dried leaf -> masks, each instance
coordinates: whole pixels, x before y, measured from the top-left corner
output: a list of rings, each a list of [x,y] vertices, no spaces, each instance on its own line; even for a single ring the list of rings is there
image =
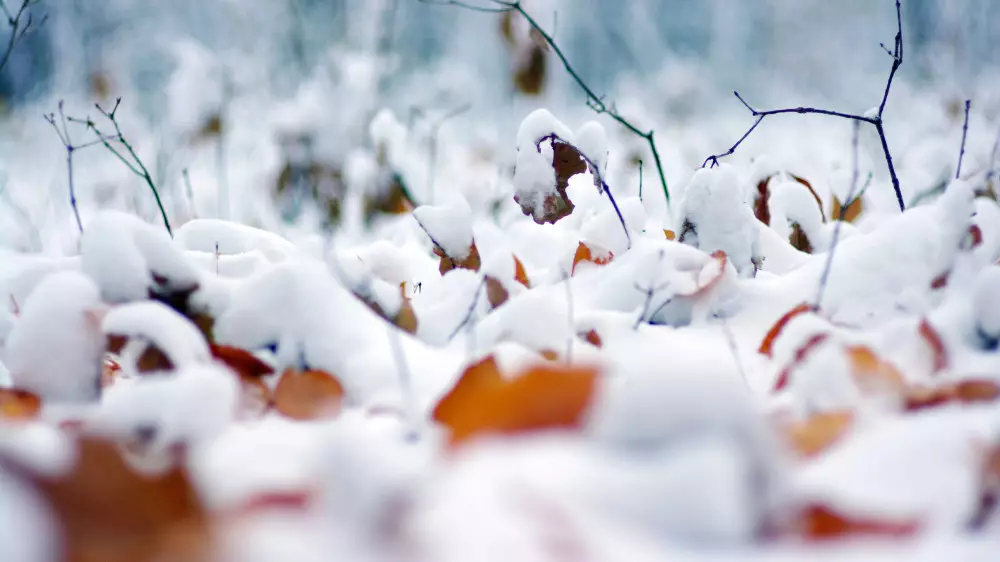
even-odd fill
[[[573,259],[573,263],[571,271],[571,275],[575,274],[576,266],[582,262],[589,262],[598,265],[605,265],[614,259],[613,253],[598,246],[592,243],[586,244],[583,242],[579,242],[578,246]]]
[[[807,303],[802,303],[782,315],[765,336],[757,352],[768,357],[773,357],[773,350],[775,342],[786,326],[797,316],[813,311],[813,307]]]
[[[602,340],[596,330],[592,329],[584,334],[580,334],[587,342],[599,348],[603,346]]]
[[[28,420],[36,418],[40,412],[42,407],[42,401],[40,397],[35,394],[25,390],[10,388],[0,388],[0,419],[5,420]]]
[[[515,264],[515,280],[521,283],[525,288],[530,288],[530,283],[525,271],[523,264],[515,255],[513,257]]]
[[[786,434],[795,451],[805,457],[814,456],[825,450],[847,433],[854,421],[854,414],[850,411],[832,411],[813,415],[806,420],[791,425],[787,430]]]
[[[473,271],[479,271],[481,264],[481,258],[477,246],[473,240],[466,256],[461,258],[456,258],[447,255],[445,251],[436,243],[433,252],[440,257],[439,272],[443,275],[449,271],[456,268],[467,269]]]
[[[197,134],[195,136],[195,141],[198,142],[214,139],[216,139],[221,136],[223,129],[223,123],[221,113],[213,113],[207,117]]]
[[[197,493],[184,470],[176,466],[161,476],[148,476],[137,473],[126,461],[118,448],[111,443],[91,438],[83,438],[79,441],[76,465],[68,476],[56,479],[34,475],[24,469],[17,469],[33,482],[50,505],[57,524],[61,527],[64,553],[61,559],[71,562],[153,562],[165,560],[178,560],[206,562],[210,559],[211,540],[208,519]]]
[[[820,541],[844,538],[849,536],[856,537],[860,536],[890,538],[904,538],[916,534],[920,528],[920,523],[914,520],[904,521],[890,521],[886,520],[854,518],[848,517],[827,506],[815,504],[804,508],[801,514],[801,533],[809,540]]]
[[[896,394],[900,394],[904,392],[906,385],[905,381],[901,373],[894,365],[880,357],[867,347],[859,346],[848,346],[845,350],[850,367],[853,380],[864,393],[874,392],[878,393],[889,392]]]
[[[513,79],[515,87],[520,93],[530,96],[540,95],[544,89],[547,72],[547,64],[546,49],[539,46],[537,42],[532,42],[515,69]]]
[[[694,291],[683,295],[692,298],[697,298],[706,294],[714,288],[721,280],[725,273],[727,262],[727,255],[722,250],[718,250],[710,254],[714,261],[705,266],[699,274],[699,280],[700,286]],[[706,281],[701,281],[701,276],[702,278],[707,271],[710,276]],[[710,268],[716,268],[716,271],[711,270]]]
[[[501,305],[507,301],[509,297],[509,293],[497,279],[488,275],[485,278],[485,286],[488,300],[492,308],[495,308]]]
[[[932,388],[922,387],[908,387],[904,394],[904,408],[908,411],[914,411],[941,406],[954,403],[988,403],[996,401],[1000,396],[1000,386],[997,382],[987,379],[968,379],[958,382],[943,384]]]
[[[921,337],[928,345],[933,353],[933,373],[937,373],[943,370],[947,369],[949,361],[947,352],[944,343],[936,329],[925,319],[920,320],[919,333]]]
[[[401,303],[399,311],[392,321],[398,327],[404,331],[411,334],[416,334],[418,327],[418,320],[412,305],[412,301],[405,288],[405,283],[400,283]]]
[[[282,375],[274,391],[273,401],[275,409],[286,417],[297,420],[312,420],[336,417],[339,413],[344,395],[343,385],[331,374],[317,370],[298,371],[293,369],[288,369]]]
[[[829,339],[829,334],[825,333],[820,333],[812,336],[801,346],[797,349],[791,362],[780,372],[775,384],[774,391],[777,392],[784,389],[789,383],[792,370],[801,365],[816,348]]]
[[[931,282],[931,288],[936,290],[937,289],[941,289],[947,286],[949,276],[950,272],[946,271],[936,278]]]
[[[676,234],[673,230],[665,229],[664,232],[665,238],[670,241],[675,241],[677,237],[676,238]]]
[[[789,244],[794,248],[799,251],[809,254],[813,254],[813,247],[806,233],[803,231],[798,223],[793,223],[792,227],[792,231],[789,237]]]
[[[434,419],[451,430],[451,445],[457,445],[475,437],[486,434],[516,434],[538,430],[579,427],[594,395],[598,374],[595,369],[548,363],[531,367],[510,381],[501,377],[493,357],[489,357],[467,369],[451,391],[440,401],[434,411]]]
[[[248,351],[240,348],[224,345],[210,344],[210,348],[212,356],[223,363],[242,376],[253,378],[257,378],[271,374],[275,371],[271,366],[261,360]]]
[[[566,192],[570,178],[587,171],[588,166],[580,151],[574,146],[551,134],[538,141],[535,148],[541,152],[541,144],[548,141],[551,145],[553,153],[552,162],[556,183],[553,187],[556,193],[547,193],[542,202],[542,212],[538,214],[534,197],[524,201],[515,193],[514,199],[521,207],[524,214],[531,217],[537,224],[554,223],[571,214],[575,207]]]
[[[859,218],[864,209],[862,197],[855,197],[845,209],[842,202],[834,194],[832,202],[831,220],[838,220],[853,223]]]

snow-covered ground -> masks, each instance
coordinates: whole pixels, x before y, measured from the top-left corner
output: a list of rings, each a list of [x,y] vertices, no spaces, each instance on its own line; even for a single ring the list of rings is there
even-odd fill
[[[949,94],[895,82],[886,112],[886,130],[908,210],[900,214],[875,127],[862,125],[856,150],[846,121],[814,116],[771,116],[719,167],[698,168],[707,155],[725,151],[753,122],[738,104],[677,121],[625,86],[616,108],[656,131],[670,202],[642,139],[579,105],[520,100],[497,114],[435,106],[418,119],[376,96],[380,60],[339,50],[290,97],[250,90],[252,61],[234,62],[236,87],[218,131],[206,126],[216,110],[214,54],[185,46],[158,126],[144,125],[126,95],[116,118],[155,176],[173,232],[168,234],[147,184],[99,144],[73,154],[81,234],[69,202],[65,151],[39,113],[53,111],[55,98],[20,108],[2,124],[6,181],[0,199],[0,445],[0,561],[188,560],[256,562],[341,560],[417,562],[639,560],[994,560],[1000,544],[1000,298],[1000,212],[995,144],[1000,123],[1000,97],[983,87],[974,98],[961,177],[954,179],[964,118]],[[63,105],[69,115],[85,116],[92,100],[81,94]],[[68,124],[78,145],[93,140],[92,131]],[[862,194],[838,222],[850,193]]]

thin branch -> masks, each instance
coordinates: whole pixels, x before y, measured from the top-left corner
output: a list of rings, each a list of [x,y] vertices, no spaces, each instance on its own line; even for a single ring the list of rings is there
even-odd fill
[[[82,222],[78,207],[75,190],[73,167],[73,155],[75,150],[92,145],[89,143],[86,145],[78,147],[73,145],[72,143],[64,113],[64,106],[63,101],[58,102],[59,121],[62,125],[62,130],[57,122],[54,114],[45,115],[44,118],[49,122],[56,132],[66,151],[68,186],[70,198],[70,202],[78,228],[79,233],[82,234],[83,230]]]
[[[645,287],[640,286],[637,282],[634,286],[636,290],[645,293],[645,298],[643,308],[639,316],[633,326],[633,331],[637,330],[640,325],[645,321],[647,321],[647,314],[649,314],[652,300],[656,293],[669,287],[671,283],[668,281],[656,286],[652,285]],[[658,265],[664,259],[665,251],[662,248],[658,253]],[[665,305],[661,304],[656,310],[659,311]],[[650,319],[655,315],[650,315],[648,318]]]
[[[990,154],[990,166],[985,178],[988,183],[996,174],[997,168],[997,155],[1000,150],[1000,130],[998,130],[997,136]]]
[[[486,282],[486,276],[483,276],[477,287],[474,297],[462,321],[452,332],[448,338],[450,342],[466,325],[470,325],[480,299],[481,294]]]
[[[387,323],[390,343],[399,376],[400,390],[405,406],[407,420],[409,427],[406,434],[406,439],[411,442],[419,439],[419,426],[416,402],[411,382],[412,378],[399,333],[400,329],[392,323]]]
[[[643,181],[643,162],[640,158],[638,162],[639,172],[639,185],[638,196],[641,202],[642,201]]]
[[[955,180],[960,179],[961,170],[965,152],[966,142],[968,129],[970,108],[971,106],[971,100],[967,99],[965,102],[964,111],[964,120],[960,152],[956,169]]]
[[[430,142],[430,148],[427,186],[426,190],[427,194],[427,199],[430,203],[434,201],[434,185],[436,177],[436,171],[438,155],[438,136],[441,128],[447,121],[464,113],[470,109],[471,104],[465,103],[449,111],[431,126],[429,138]]]
[[[668,209],[670,205],[670,198],[668,186],[661,160],[654,138],[655,130],[643,131],[630,121],[621,115],[613,105],[606,104],[603,96],[599,96],[587,85],[574,68],[553,37],[541,27],[537,21],[523,9],[520,1],[509,2],[502,0],[489,0],[499,8],[492,8],[471,4],[457,0],[418,0],[419,2],[427,4],[456,6],[480,12],[502,13],[514,11],[521,15],[546,43],[559,59],[563,67],[587,98],[586,105],[596,113],[606,115],[632,133],[646,141],[653,156]]]
[[[786,108],[763,111],[751,107],[738,92],[734,92],[735,96],[751,113],[756,119],[747,131],[725,152],[710,156],[703,162],[702,167],[706,167],[711,163],[713,167],[717,166],[720,158],[731,156],[765,118],[772,115],[791,114],[814,114],[841,118],[860,123],[868,123],[875,127],[879,137],[899,207],[901,211],[906,210],[899,181],[884,130],[883,115],[894,77],[903,61],[903,47],[901,9],[900,0],[896,0],[897,31],[894,48],[891,52],[884,45],[880,45],[892,57],[893,61],[877,113],[873,115],[862,115],[811,107]]]
[[[20,6],[15,14],[12,14],[3,0],[0,0],[0,6],[10,28],[10,36],[7,43],[5,51],[0,61],[0,71],[6,66],[15,47],[33,27],[38,27],[44,24],[48,18],[47,13],[38,24],[34,24],[33,15],[28,9],[42,0],[22,0]],[[26,15],[26,19],[22,22],[22,20]]]
[[[854,202],[859,172],[859,160],[858,151],[860,122],[855,122],[853,127],[852,146],[853,169],[851,182],[846,202],[842,204],[839,215],[840,219],[835,224],[830,246],[821,276],[816,299],[813,308],[816,312],[820,309],[832,266],[835,249],[838,243],[841,229],[848,206]]]
[[[116,115],[122,101],[120,96],[111,110],[107,111],[98,104],[94,104],[98,110],[112,125],[115,131],[115,135],[105,135],[90,118],[80,119],[72,117],[65,118],[69,122],[83,124],[95,134],[97,139],[93,144],[100,143],[130,170],[134,174],[144,180],[152,192],[168,234],[172,237],[172,229],[158,190],[148,170],[132,146],[125,138],[121,130]],[[115,142],[121,145],[128,153],[130,160],[110,143]]]

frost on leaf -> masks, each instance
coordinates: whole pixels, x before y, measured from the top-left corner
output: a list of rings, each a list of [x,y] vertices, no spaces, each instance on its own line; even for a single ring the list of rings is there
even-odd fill
[[[140,474],[126,461],[118,447],[109,442],[90,438],[79,440],[76,464],[64,478],[25,474],[48,504],[61,532],[63,554],[62,559],[74,562],[154,562],[164,560],[183,560],[191,562],[206,562],[210,561],[211,539],[208,517],[196,491],[184,469],[176,467],[161,475],[151,476]]]
[[[41,398],[35,394],[24,390],[5,388],[0,388],[0,420],[22,420],[35,419],[41,410],[42,404]]]
[[[588,262],[597,265],[605,265],[611,262],[614,256],[612,252],[600,247],[593,243],[589,243],[579,242],[573,260],[571,275],[575,273],[578,264],[582,262]]]
[[[598,372],[594,369],[547,363],[530,367],[509,380],[500,373],[494,358],[491,356],[467,368],[452,390],[440,400],[433,413],[433,418],[450,430],[451,445],[457,445],[479,436],[491,434],[515,434],[548,429],[574,429],[580,427],[596,391]]]
[[[450,256],[439,246],[434,246],[434,254],[440,257],[439,271],[442,275],[454,269],[459,268],[478,271],[481,266],[481,260],[479,252],[474,241],[464,257],[456,257]]]
[[[298,371],[293,369],[287,369],[282,375],[274,391],[273,401],[276,411],[289,418],[304,421],[336,417],[340,411],[344,395],[344,387],[332,374],[317,370]]]

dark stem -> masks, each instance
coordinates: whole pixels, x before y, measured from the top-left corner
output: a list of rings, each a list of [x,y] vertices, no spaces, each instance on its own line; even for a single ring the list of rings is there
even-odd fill
[[[606,104],[603,97],[596,94],[583,80],[569,61],[553,37],[542,28],[533,17],[524,10],[520,1],[509,2],[502,0],[489,0],[499,8],[490,8],[476,5],[456,0],[417,0],[421,3],[454,6],[481,12],[499,13],[512,11],[520,14],[545,42],[559,59],[563,67],[587,98],[587,106],[598,114],[604,114],[608,116],[633,134],[645,140],[653,156],[668,209],[670,204],[670,198],[668,186],[658,150],[655,143],[653,130],[643,131],[630,121],[622,116],[613,105]]]
[[[985,178],[988,183],[996,174],[997,155],[1000,150],[1000,132],[999,130],[990,154],[990,166]]]
[[[639,185],[638,196],[641,202],[642,201],[643,181],[643,162],[640,158],[638,162],[639,172]]]
[[[901,10],[900,1],[896,0],[897,31],[894,48],[891,52],[882,45],[893,60],[882,98],[876,115],[872,116],[854,114],[820,108],[806,107],[785,108],[763,111],[756,110],[746,102],[738,92],[733,93],[756,119],[747,131],[726,152],[710,156],[703,162],[702,167],[706,167],[711,163],[713,167],[717,166],[720,158],[731,156],[765,118],[772,115],[789,114],[817,114],[850,120],[856,123],[867,123],[873,125],[878,133],[899,207],[901,211],[906,210],[898,177],[894,165],[883,126],[883,114],[895,75],[903,61],[903,48]]]
[[[965,102],[964,111],[964,120],[961,143],[960,152],[956,169],[955,180],[960,179],[961,170],[965,152],[966,142],[968,129],[970,108],[971,106],[971,100],[967,99]]]
[[[841,229],[848,207],[853,203],[859,175],[859,160],[858,151],[860,122],[855,122],[853,127],[852,146],[852,154],[853,168],[850,186],[845,202],[840,205],[839,220],[835,223],[827,258],[821,276],[816,299],[813,309],[818,311],[822,305],[822,300],[832,267],[835,249],[838,243]]]
[[[22,0],[20,6],[15,14],[12,14],[3,0],[0,0],[0,6],[10,28],[10,36],[7,43],[5,51],[0,61],[0,71],[6,66],[13,51],[16,46],[32,28],[32,26],[37,27],[44,24],[48,17],[46,14],[38,24],[34,24],[32,12],[27,11],[29,7],[40,2],[42,0]],[[26,20],[22,20],[26,15]]]
[[[473,299],[462,321],[453,331],[448,338],[449,342],[460,332],[463,327],[470,324],[473,317],[480,298],[480,295],[486,283],[486,276],[483,277],[478,285]]]
[[[434,199],[434,185],[436,177],[436,170],[438,154],[438,137],[441,127],[449,120],[469,110],[472,105],[467,103],[453,109],[448,112],[432,125],[430,135],[430,148],[427,187],[427,201],[433,203]]]

